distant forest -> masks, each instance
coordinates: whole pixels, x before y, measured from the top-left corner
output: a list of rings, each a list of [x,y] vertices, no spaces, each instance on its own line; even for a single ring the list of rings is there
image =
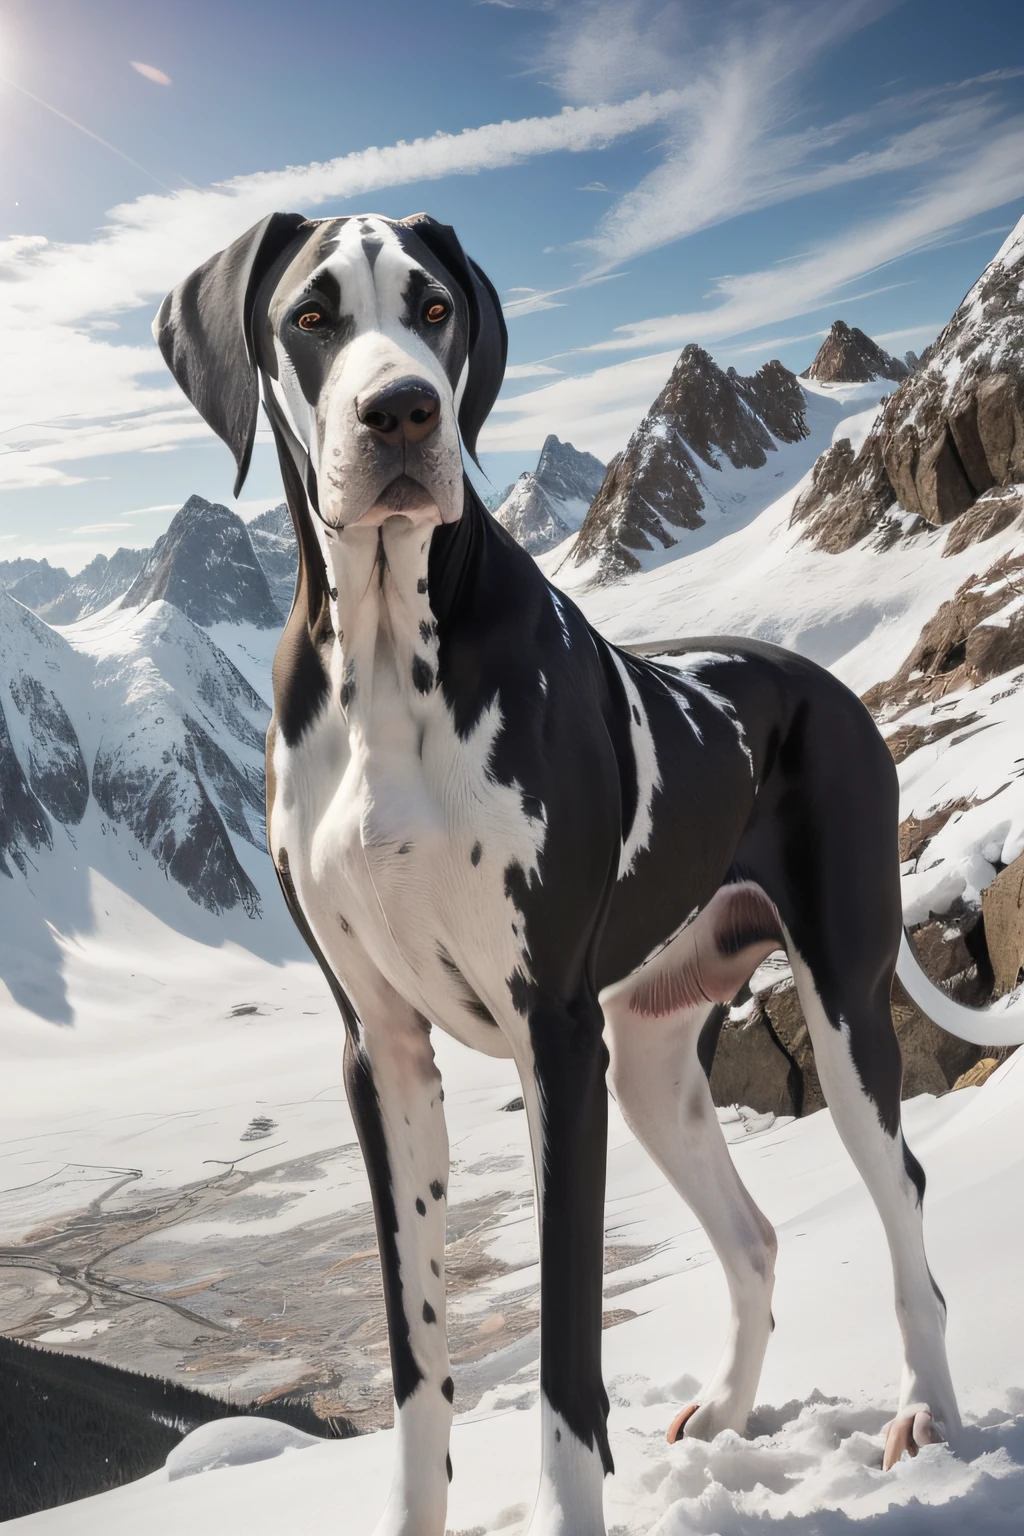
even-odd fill
[[[239,1406],[166,1380],[126,1371],[83,1357],[40,1348],[0,1337],[0,1522],[109,1490],[157,1470],[184,1436],[200,1425],[224,1417],[255,1415],[282,1421],[310,1434],[326,1438],[345,1438],[358,1433],[350,1420],[341,1417],[322,1419],[301,1395],[292,1393],[263,1405]]]

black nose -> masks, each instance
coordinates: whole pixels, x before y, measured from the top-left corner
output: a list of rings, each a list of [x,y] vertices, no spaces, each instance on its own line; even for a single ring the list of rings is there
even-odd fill
[[[381,437],[392,442],[419,443],[437,428],[440,418],[440,398],[435,388],[425,380],[417,377],[405,377],[393,381],[371,395],[357,400],[356,409],[359,421]]]

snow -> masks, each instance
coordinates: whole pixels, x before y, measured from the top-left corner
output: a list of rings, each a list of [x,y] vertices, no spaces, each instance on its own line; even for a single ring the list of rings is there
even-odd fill
[[[272,1459],[289,1451],[308,1449],[321,1443],[318,1439],[280,1422],[259,1418],[238,1417],[214,1421],[201,1426],[185,1437],[166,1459],[166,1474],[169,1482],[224,1468],[243,1466]]]

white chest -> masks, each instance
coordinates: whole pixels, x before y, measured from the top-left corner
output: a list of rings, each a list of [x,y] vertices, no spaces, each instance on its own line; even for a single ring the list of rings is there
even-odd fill
[[[521,916],[505,890],[508,865],[535,871],[545,832],[544,820],[525,814],[520,787],[497,783],[488,769],[501,718],[498,704],[490,705],[467,740],[457,736],[440,688],[424,686],[424,668],[436,669],[436,652],[417,631],[411,650],[387,623],[377,623],[369,646],[337,644],[329,658],[329,703],[298,744],[290,748],[279,736],[273,753],[276,785],[269,832],[275,852],[285,847],[298,899],[326,957],[344,985],[367,961],[412,1005],[439,1026],[491,1054],[507,1054],[506,1032],[521,1026],[512,1008],[507,978],[528,967]]]

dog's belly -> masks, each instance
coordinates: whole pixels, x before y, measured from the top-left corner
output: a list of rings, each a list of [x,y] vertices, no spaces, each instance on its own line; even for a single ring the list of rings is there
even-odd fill
[[[525,964],[521,917],[505,891],[505,869],[512,858],[522,857],[524,836],[536,840],[518,806],[519,794],[489,780],[476,754],[451,750],[453,743],[425,733],[422,746],[378,748],[353,742],[328,719],[297,748],[275,751],[277,790],[271,823],[274,851],[285,848],[297,898],[327,960],[358,1006],[361,973],[368,961],[396,991],[429,1020],[468,1045],[492,1055],[508,1056],[525,1023],[513,1006],[509,981]],[[514,794],[519,825],[509,825],[507,798]],[[448,722],[442,717],[432,734],[444,738]]]

